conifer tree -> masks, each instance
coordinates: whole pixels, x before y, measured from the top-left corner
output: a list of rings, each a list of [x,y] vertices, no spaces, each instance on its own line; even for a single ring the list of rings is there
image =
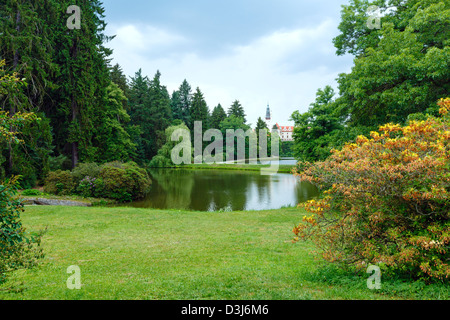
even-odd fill
[[[228,116],[234,115],[235,116],[239,118],[242,118],[244,123],[246,123],[246,115],[244,110],[242,106],[238,100],[235,100],[231,106],[228,111]]]
[[[220,123],[224,120],[226,119],[227,115],[221,104],[218,104],[213,110],[212,115],[211,113],[210,128],[215,129],[220,129]]]

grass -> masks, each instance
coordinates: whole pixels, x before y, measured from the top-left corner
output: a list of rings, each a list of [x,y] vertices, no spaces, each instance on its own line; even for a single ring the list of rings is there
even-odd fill
[[[11,300],[25,299],[30,300],[54,299],[59,300],[113,300],[117,299],[134,300],[255,300],[364,299],[405,299],[442,298],[448,293],[443,286],[433,287],[423,297],[423,287],[412,287],[405,283],[402,291],[397,283],[386,284],[388,290],[378,291],[369,290],[366,285],[368,275],[355,275],[336,272],[331,269],[321,268],[312,255],[314,248],[310,243],[292,243],[292,227],[299,221],[304,212],[297,208],[252,212],[234,212],[214,213],[123,208],[111,208],[95,207],[88,208],[27,206],[21,218],[29,232],[49,227],[43,239],[43,245],[46,255],[41,264],[34,269],[15,271],[6,283],[0,286],[0,299]],[[68,277],[67,268],[73,265],[80,266],[82,290],[68,290],[66,284]]]

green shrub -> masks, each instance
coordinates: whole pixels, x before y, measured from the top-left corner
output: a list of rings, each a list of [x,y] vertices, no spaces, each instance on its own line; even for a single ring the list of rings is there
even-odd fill
[[[142,198],[148,193],[151,183],[150,177],[146,171],[133,162],[124,163],[116,162],[111,162],[101,166],[100,175],[101,180],[97,183],[103,183],[103,187],[102,192],[98,191],[101,195],[103,197],[117,200],[121,202],[127,202]]]
[[[97,178],[92,178],[88,176],[86,176],[86,177],[82,179],[78,185],[77,189],[77,193],[84,197],[93,197],[95,192],[95,184],[94,184]]]
[[[42,192],[40,190],[34,189],[26,189],[28,190],[23,190],[22,193],[23,196],[37,196],[42,195]]]
[[[76,185],[75,185],[72,173],[68,171],[57,170],[48,174],[44,187],[44,192],[57,195],[68,195],[72,194],[75,190]]]
[[[87,177],[90,177],[91,179],[95,179],[99,177],[100,173],[100,166],[96,163],[80,163],[72,170],[72,174],[75,184],[78,186],[80,182]]]
[[[39,259],[43,257],[42,249],[40,247],[40,241],[42,233],[29,237],[26,236],[25,231],[20,220],[20,215],[23,210],[23,205],[20,199],[16,198],[18,180],[16,176],[0,186],[0,277],[0,283],[5,282],[7,273],[18,269],[31,267],[35,265]]]

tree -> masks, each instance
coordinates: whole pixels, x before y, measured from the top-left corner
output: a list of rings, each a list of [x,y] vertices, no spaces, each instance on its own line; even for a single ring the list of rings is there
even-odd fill
[[[242,118],[244,123],[246,123],[246,115],[244,109],[238,100],[235,100],[231,106],[228,110],[228,116],[234,115],[235,116],[239,118]]]
[[[190,112],[192,104],[192,90],[190,85],[187,81],[186,78],[182,83],[179,88],[179,119],[188,125],[190,122],[191,124],[190,117]]]
[[[118,86],[122,91],[124,95],[127,99],[123,100],[123,105],[126,111],[127,107],[127,103],[129,96],[129,87],[128,83],[127,78],[124,74],[122,69],[120,65],[119,64],[115,64],[111,69],[110,67],[110,80]]]
[[[338,100],[338,108],[343,116],[348,116],[350,126],[365,126],[374,127],[388,122],[405,123],[410,114],[419,113],[429,113],[437,115],[435,101],[444,97],[450,90],[450,27],[450,3],[430,0],[415,0],[402,3],[398,1],[390,1],[390,5],[397,4],[397,10],[384,17],[381,30],[357,33],[350,27],[348,15],[356,15],[368,5],[367,1],[352,1],[357,5],[344,8],[343,24],[347,25],[342,36],[347,39],[337,46],[344,51],[349,50],[358,54],[351,73],[340,75],[338,81],[341,96]]]
[[[221,104],[218,104],[213,110],[212,115],[211,113],[210,128],[217,129],[221,128],[220,127],[220,123],[224,120],[226,119],[227,115]]]
[[[297,110],[292,114],[291,118],[295,123],[293,136],[295,141],[293,146],[294,156],[298,159],[308,161],[312,161],[323,160],[328,157],[333,146],[333,135],[338,131],[343,129],[340,119],[335,113],[335,107],[334,100],[335,92],[329,85],[323,89],[319,89],[316,94],[316,101],[310,105],[308,112],[301,114]]]
[[[57,65],[52,61],[54,50],[53,42],[54,33],[48,23],[54,16],[55,10],[54,3],[49,5],[44,1],[39,0],[31,1],[8,1],[3,2],[0,8],[0,57],[4,59],[9,71],[16,72],[19,79],[27,79],[27,86],[22,89],[18,95],[14,95],[14,99],[6,99],[2,101],[2,108],[9,110],[11,116],[19,111],[28,112],[40,112],[45,110],[45,97],[54,90],[56,86],[54,77],[58,69]],[[45,174],[52,141],[50,127],[43,125],[47,122],[44,118],[36,135],[23,132],[26,143],[19,147],[6,141],[7,159],[6,172],[11,175],[23,170],[26,180],[36,172]],[[45,117],[41,112],[40,117]],[[34,157],[38,154],[41,158]]]
[[[65,10],[60,10],[61,7],[67,8],[72,4],[68,0],[58,4],[58,15],[51,25],[55,33],[54,45],[56,50],[54,60],[61,68],[56,82],[60,85],[53,98],[56,103],[49,115],[51,117],[54,130],[58,154],[70,154],[72,162],[74,168],[78,162],[92,162],[98,155],[98,145],[94,145],[94,137],[96,133],[96,117],[102,117],[103,113],[101,112],[107,103],[107,94],[106,90],[110,81],[110,76],[108,68],[108,58],[112,51],[103,45],[112,38],[103,34],[106,27],[104,19],[104,8],[99,0],[83,1],[79,3],[82,13],[82,28],[69,30],[64,22],[68,17]]]
[[[251,129],[244,121],[243,117],[238,117],[232,114],[220,123],[220,129],[224,138],[224,142],[225,146],[224,149],[227,155],[227,161],[234,160],[239,160],[241,161],[249,157],[250,153],[250,142],[248,134]],[[235,133],[235,135],[230,137],[228,131]],[[256,136],[255,141],[256,143]]]
[[[141,132],[137,142],[138,146],[138,158],[140,163],[150,161],[155,155],[164,142],[164,131],[170,124],[172,120],[169,95],[165,86],[162,85],[160,81],[161,74],[158,70],[152,81],[142,75],[142,71],[140,69],[136,74],[134,78],[131,79],[130,88],[129,112],[132,124],[139,127]]]
[[[203,94],[199,88],[197,87],[192,99],[192,103],[190,111],[190,120],[189,127],[192,131],[194,128],[194,122],[198,121],[202,122],[202,134],[209,128],[208,120],[209,116],[209,112],[207,104],[204,98]]]
[[[17,269],[30,267],[36,264],[38,259],[43,257],[42,250],[39,246],[42,233],[30,237],[25,232],[20,219],[20,215],[23,211],[23,203],[16,195],[18,185],[19,175],[3,181],[0,186],[0,277],[0,283],[6,282],[6,274]],[[4,111],[0,111],[0,142],[10,141],[15,144],[24,142],[18,138],[18,132],[27,123],[39,120],[34,113],[23,113],[19,111],[12,115]],[[23,87],[24,82],[17,78],[17,74],[9,75],[3,70],[4,60],[0,61],[0,97],[15,92],[17,95]]]
[[[127,100],[123,92],[116,83],[112,83],[107,87],[108,99],[101,120],[97,125],[97,131],[98,133],[95,138],[100,146],[99,149],[101,156],[97,161],[103,163],[117,161],[127,162],[130,161],[136,157],[136,149],[137,145],[131,140],[131,136],[127,129],[127,125],[130,121],[130,117],[127,113],[123,106],[123,101]]]
[[[172,126],[168,127],[165,131],[165,144],[159,149],[157,154],[152,160],[149,165],[150,167],[157,168],[168,168],[177,166],[172,162],[172,151],[179,143],[179,141],[172,141],[172,136],[176,130],[182,130],[189,131],[188,127],[184,124],[180,124],[182,125]],[[188,140],[183,141],[182,150],[191,150],[191,152],[188,156],[189,159],[192,159],[192,144],[189,138]],[[183,154],[181,154],[176,156],[183,158]]]

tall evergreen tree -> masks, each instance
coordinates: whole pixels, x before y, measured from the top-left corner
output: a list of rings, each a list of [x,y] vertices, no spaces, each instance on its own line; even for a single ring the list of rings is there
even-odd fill
[[[138,161],[142,163],[149,161],[156,155],[158,150],[164,143],[164,133],[166,128],[170,125],[172,118],[170,104],[171,100],[165,86],[161,85],[160,79],[161,75],[159,71],[155,74],[154,78],[150,80],[145,76],[142,75],[142,71],[140,69],[131,80],[130,85],[130,89],[129,112],[132,124],[140,127],[140,134],[137,142],[138,146]]]
[[[192,89],[190,85],[187,81],[186,79],[185,79],[179,88],[180,110],[180,118],[178,119],[182,120],[187,126],[191,121],[190,120],[190,111],[192,104]]]
[[[127,78],[123,72],[122,68],[119,64],[115,64],[114,66],[110,68],[110,80],[118,86],[122,91],[126,99],[122,101],[125,108],[126,110],[127,106],[127,101],[129,97],[129,87],[128,83]]]
[[[8,71],[16,72],[18,77],[26,80],[27,86],[13,99],[7,99],[1,102],[2,109],[9,111],[12,116],[18,111],[30,111],[38,113],[44,110],[44,99],[55,87],[54,76],[57,71],[57,65],[52,61],[54,33],[49,24],[55,13],[55,3],[42,0],[30,1],[26,0],[2,1],[0,7],[0,59],[4,59],[8,67]],[[18,147],[6,141],[6,170],[8,174],[22,174],[25,180],[34,175],[33,171],[37,172],[38,179],[45,175],[52,142],[51,129],[44,114],[39,114],[43,121],[38,125],[33,125],[23,132],[22,139],[26,142]],[[36,133],[32,131],[38,126],[40,127]]]
[[[210,126],[210,128],[216,129],[220,129],[220,123],[224,120],[226,119],[227,115],[221,104],[218,104],[213,110],[213,111],[211,115]]]
[[[178,120],[183,121],[183,116],[181,102],[180,96],[180,92],[178,91],[173,91],[171,98],[171,105],[172,115],[174,120]]]
[[[197,87],[192,100],[192,105],[190,111],[190,121],[189,128],[193,131],[195,121],[202,121],[202,126],[203,132],[205,132],[209,127],[208,123],[208,119],[209,111],[205,100],[203,94],[199,88]]]
[[[244,123],[246,123],[246,115],[244,109],[238,100],[235,100],[231,106],[228,111],[228,116],[234,115],[235,116],[243,119]]]
[[[55,60],[60,67],[60,75],[57,82],[61,84],[56,98],[58,102],[57,109],[53,118],[53,122],[57,139],[57,147],[61,153],[71,154],[72,166],[76,166],[79,161],[94,161],[98,156],[98,146],[93,143],[96,132],[95,121],[97,117],[102,117],[104,108],[107,103],[107,94],[106,90],[109,84],[108,57],[112,50],[105,48],[104,43],[112,38],[103,35],[106,25],[104,18],[104,8],[99,0],[84,0],[78,2],[82,15],[81,28],[70,30],[60,21],[66,21],[69,17],[64,10],[52,26],[57,33],[55,41],[56,54]],[[68,8],[72,3],[67,0],[61,3],[59,7]]]
[[[162,146],[165,142],[165,131],[170,125],[172,121],[172,113],[170,103],[170,97],[166,87],[161,84],[161,74],[158,70],[157,72],[152,80],[149,84],[151,122],[151,127],[150,135],[152,142],[152,151],[150,157],[148,158],[149,162],[152,158]]]

